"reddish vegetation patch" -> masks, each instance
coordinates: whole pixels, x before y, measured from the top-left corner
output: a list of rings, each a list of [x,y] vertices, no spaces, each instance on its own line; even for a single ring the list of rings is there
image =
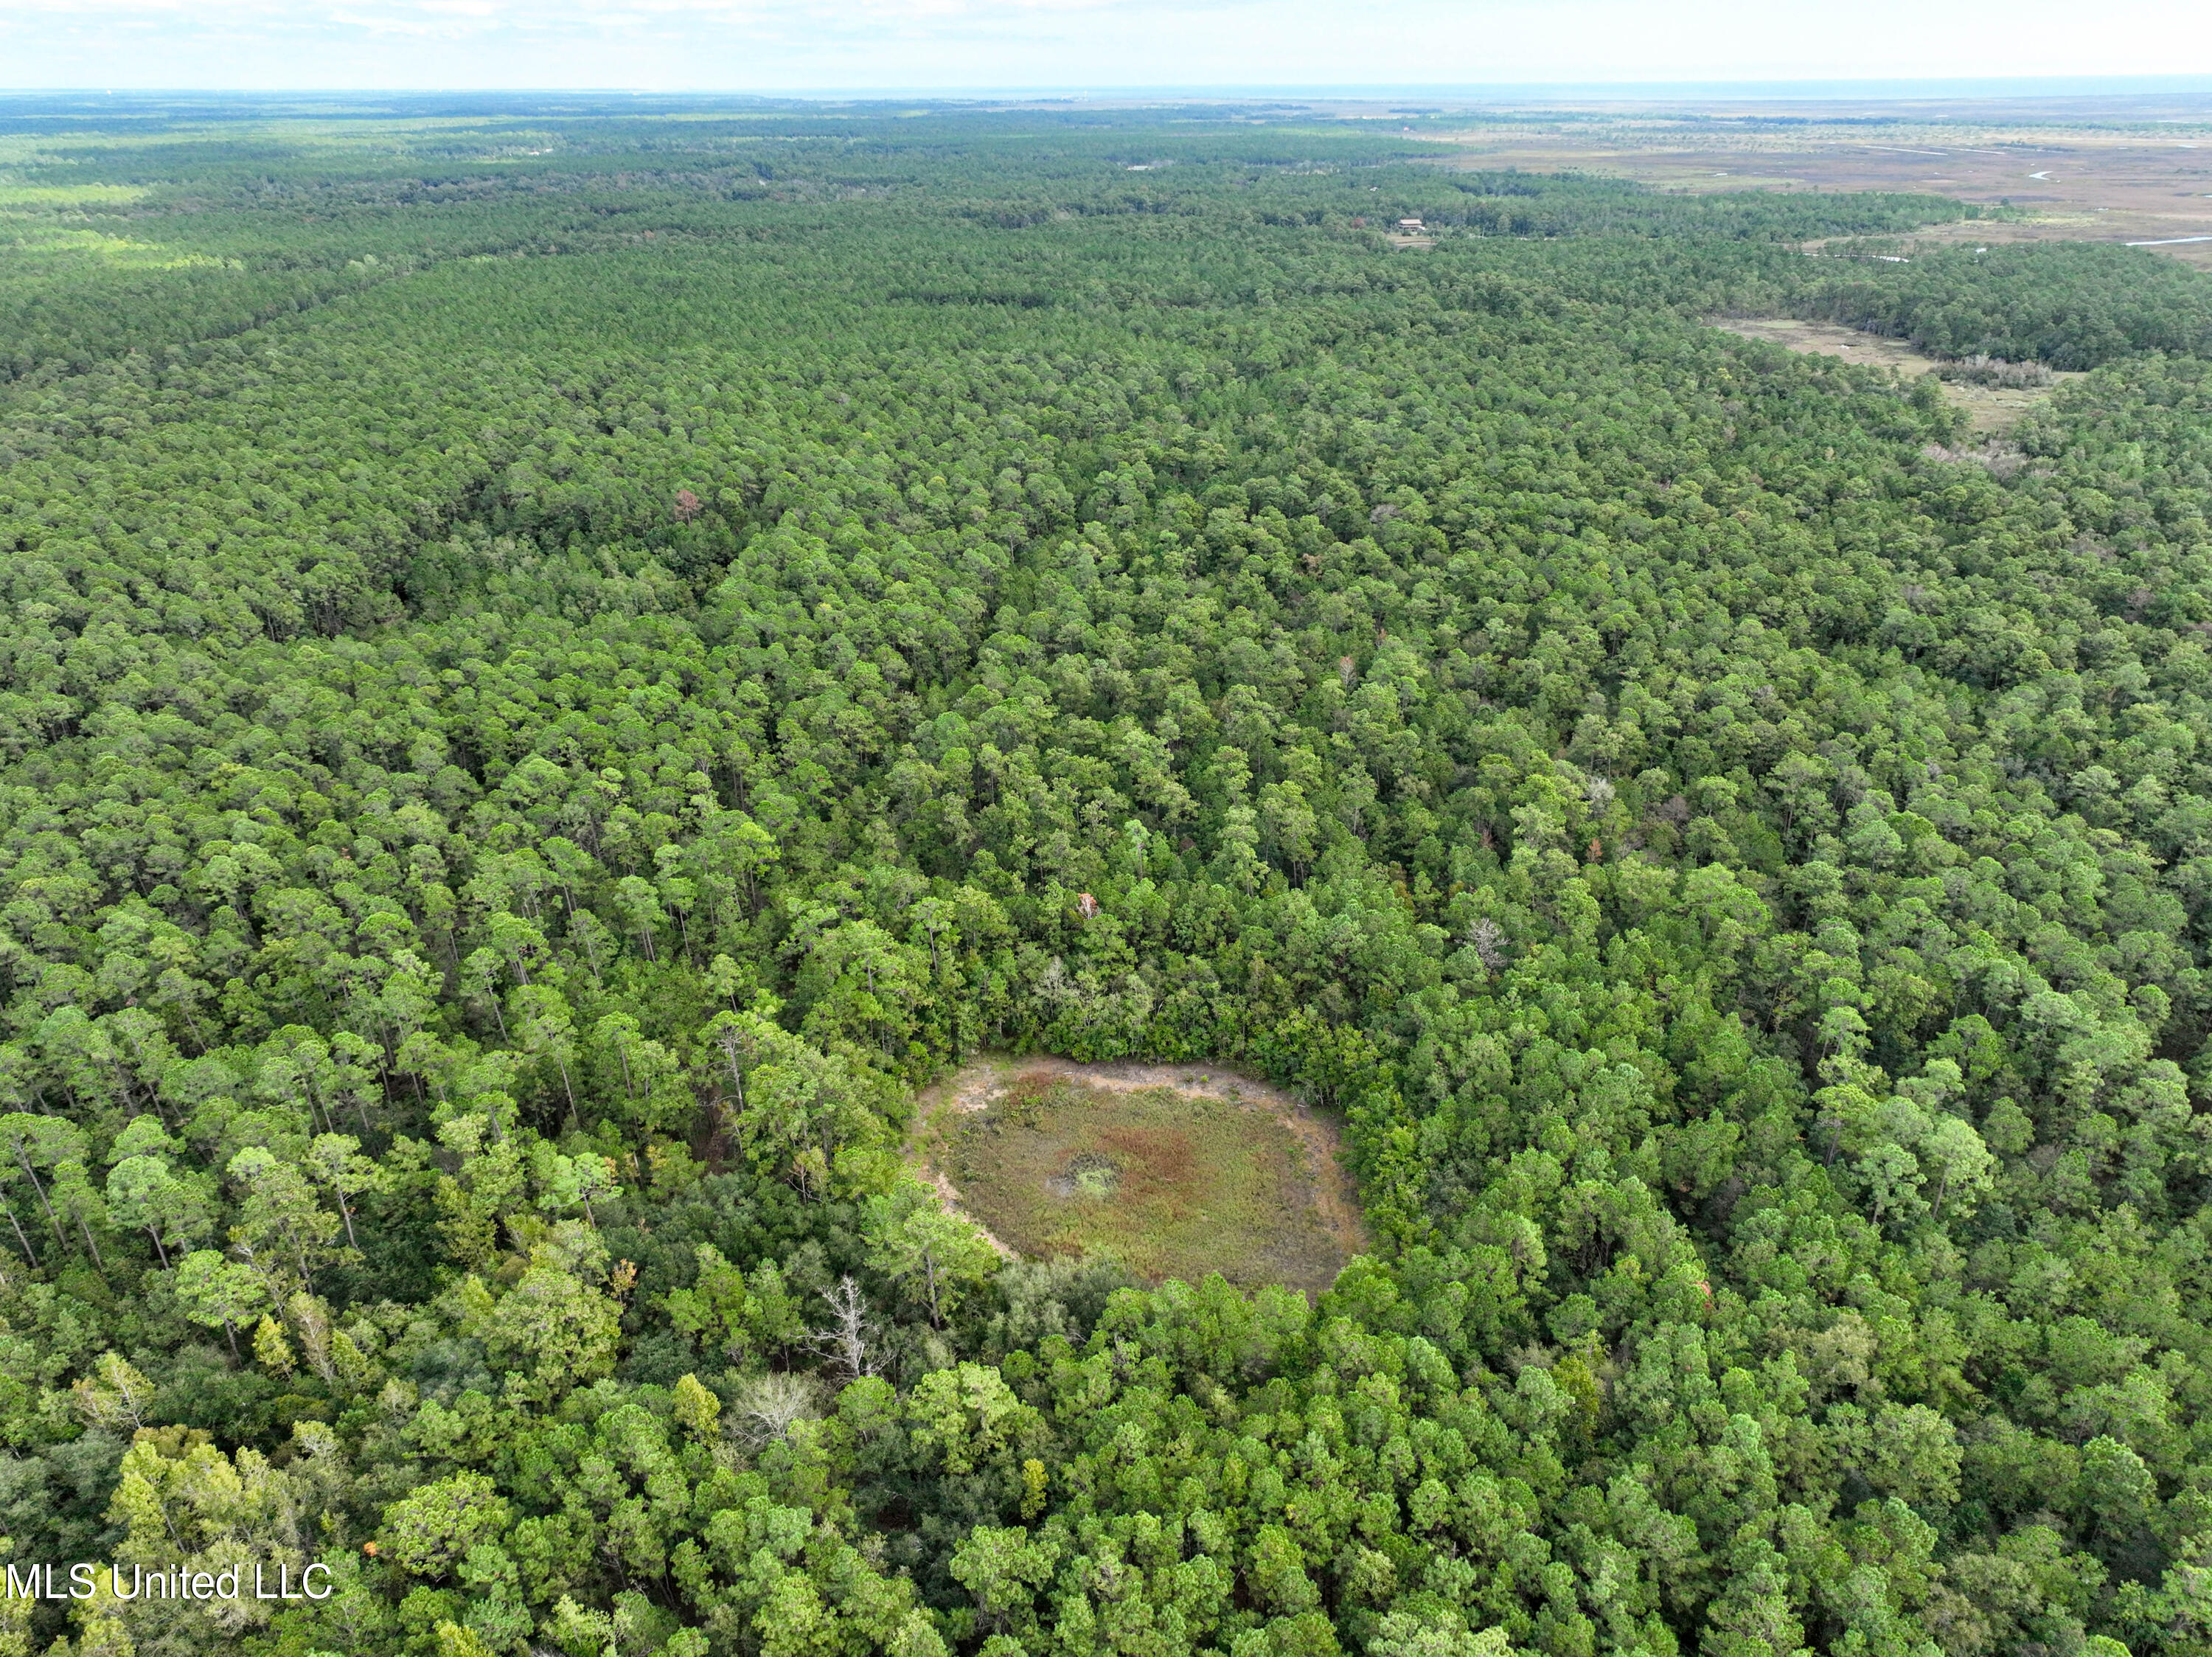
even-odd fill
[[[1168,1129],[1109,1128],[1099,1130],[1097,1136],[1121,1168],[1120,1185],[1133,1198],[1144,1197],[1177,1197],[1194,1186],[1200,1172],[1197,1150],[1187,1132]]]
[[[1004,1096],[1007,1102],[1015,1106],[1033,1106],[1046,1099],[1062,1082],[1063,1077],[1049,1070],[1030,1069],[1018,1075],[1006,1084]]]

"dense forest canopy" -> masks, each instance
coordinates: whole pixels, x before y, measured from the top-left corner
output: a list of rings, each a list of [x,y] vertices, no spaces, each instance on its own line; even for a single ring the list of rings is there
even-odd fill
[[[1414,138],[1203,112],[1089,114],[757,110],[14,125],[0,143],[0,1437],[7,1561],[331,1571],[318,1601],[0,1600],[0,1653],[811,1657],[2195,1657],[2212,1646],[2212,285],[2146,253],[2062,244],[1885,262],[1850,249],[1963,211],[1926,196],[1660,195],[1595,179],[1454,171]],[[1003,1261],[902,1164],[915,1089],[982,1049],[1226,1063],[1291,1086],[1342,1121],[1376,1246],[1324,1295],[1135,1280],[1111,1260]],[[1939,390],[1709,328],[1724,313],[1842,319],[1933,350],[2090,370],[1978,459]]]

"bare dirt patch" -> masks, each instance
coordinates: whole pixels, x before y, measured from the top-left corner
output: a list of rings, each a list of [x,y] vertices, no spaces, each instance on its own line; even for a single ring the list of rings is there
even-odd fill
[[[1082,1064],[1056,1058],[980,1058],[921,1096],[911,1153],[945,1198],[982,1226],[1005,1252],[1032,1257],[1109,1252],[1148,1280],[1196,1279],[1215,1270],[1242,1288],[1277,1282],[1316,1295],[1369,1242],[1334,1122],[1263,1082],[1204,1065]]]
[[[1788,319],[1711,319],[1711,325],[1745,338],[1776,344],[1795,351],[1829,356],[1865,365],[1886,369],[1907,380],[1936,371],[1940,363],[1914,350],[1907,342],[1828,323]],[[2007,387],[1948,381],[1940,382],[1944,397],[1967,413],[1972,433],[1985,436],[2002,435],[2051,396],[2059,383],[2081,376],[2071,372],[2054,373],[2051,386]]]

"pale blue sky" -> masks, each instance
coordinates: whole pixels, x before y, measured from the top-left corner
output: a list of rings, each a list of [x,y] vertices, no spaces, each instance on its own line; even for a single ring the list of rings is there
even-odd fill
[[[2212,74],[2212,4],[2204,0],[0,0],[0,85],[16,88],[619,88],[789,91],[812,89],[1372,85]]]

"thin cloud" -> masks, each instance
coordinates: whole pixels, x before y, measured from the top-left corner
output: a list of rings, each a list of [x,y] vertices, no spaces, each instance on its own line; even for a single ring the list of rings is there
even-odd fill
[[[516,0],[392,0],[373,5],[304,6],[281,0],[231,0],[218,8],[195,3],[195,0],[10,0],[1,29],[34,15],[63,18],[89,28],[130,21],[161,21],[202,33],[240,33],[276,27],[295,33],[325,27],[408,29],[424,18],[462,18],[505,30],[556,28],[618,31],[641,15],[673,15],[734,24],[769,21],[788,24],[866,18],[926,21],[993,21],[1075,13],[1147,14],[1166,8],[1121,0],[773,0],[769,3],[741,3],[728,0],[623,0],[619,5],[568,0],[562,3],[520,3]],[[1194,0],[1196,9],[1218,9],[1249,0]]]
[[[1827,0],[0,0],[0,84],[21,87],[456,88],[582,86],[774,91],[854,85],[914,90],[984,87],[1568,82],[2188,74],[2212,72],[2212,8],[2148,0],[1861,0],[1847,31]],[[1911,66],[1899,64],[1897,40],[1912,41]]]

